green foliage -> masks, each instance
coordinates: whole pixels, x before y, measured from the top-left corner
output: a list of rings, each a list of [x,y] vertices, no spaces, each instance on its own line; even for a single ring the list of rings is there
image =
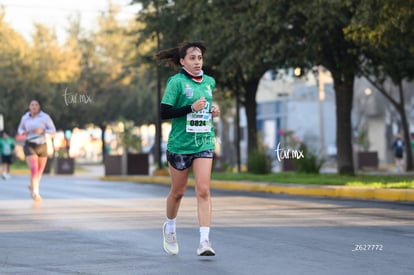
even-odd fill
[[[27,107],[30,97],[39,96],[43,99],[44,107],[54,118],[58,128],[81,126],[89,122],[102,126],[122,115],[138,124],[156,121],[156,95],[157,83],[155,73],[159,69],[163,81],[173,71],[160,66],[156,67],[152,56],[159,49],[174,47],[185,40],[204,40],[209,48],[205,60],[205,71],[217,78],[217,91],[232,92],[246,108],[249,132],[248,141],[249,152],[256,148],[256,94],[259,81],[266,70],[298,66],[307,69],[319,64],[330,70],[335,82],[337,114],[338,162],[340,172],[351,172],[352,164],[350,117],[352,102],[354,76],[362,71],[383,80],[388,75],[397,83],[406,78],[411,80],[413,76],[413,0],[356,0],[338,1],[326,0],[292,1],[287,0],[239,1],[234,0],[196,1],[132,0],[137,4],[143,4],[137,16],[137,24],[123,25],[117,19],[117,9],[113,7],[98,18],[99,25],[97,31],[86,33],[81,32],[79,20],[69,26],[70,37],[64,46],[57,43],[55,35],[50,29],[37,24],[33,45],[29,44],[4,22],[5,10],[0,12],[0,110],[5,116],[8,128],[16,128],[21,115]],[[63,93],[68,86],[73,94],[88,94],[94,101],[89,105],[74,104],[67,106],[64,101]],[[127,36],[126,32],[138,35]]]
[[[352,168],[350,113],[352,108],[353,80],[358,68],[359,47],[344,38],[343,30],[350,22],[359,1],[332,1],[328,0],[298,1],[281,0],[276,2],[271,0],[257,1],[246,0],[242,1],[229,0],[207,1],[143,1],[135,0],[134,2],[144,4],[140,14],[144,16],[146,35],[159,33],[162,39],[161,48],[175,47],[182,40],[203,40],[207,42],[208,50],[205,61],[206,69],[217,78],[218,88],[231,91],[245,107],[248,127],[248,153],[257,148],[256,111],[256,94],[260,79],[267,70],[291,67],[299,67],[307,69],[319,64],[330,70],[335,80],[335,88],[342,102],[336,102],[341,109],[337,114],[339,144],[339,153],[346,152],[338,158],[344,169],[339,172]],[[170,22],[172,17],[177,22]]]
[[[308,149],[306,145],[302,144],[302,146],[298,149],[303,152],[303,158],[299,158],[295,160],[296,167],[296,171],[300,173],[317,174],[318,174],[323,164],[323,162],[314,151]]]
[[[365,127],[361,127],[361,128],[358,132],[357,140],[358,148],[363,150],[364,151],[368,151],[370,147],[370,143],[368,134],[368,130],[365,125]]]
[[[409,126],[405,96],[412,92],[405,88],[405,83],[414,80],[414,48],[412,40],[414,36],[414,17],[413,0],[404,1],[400,0],[367,0],[361,2],[358,6],[354,17],[349,25],[344,30],[347,39],[358,45],[362,50],[360,55],[361,65],[359,69],[360,73],[394,106],[400,117],[402,131],[406,140],[409,140]],[[407,147],[406,169],[410,170],[414,169],[413,157],[410,147]],[[391,80],[393,85],[390,85],[389,80]]]
[[[66,129],[74,127],[82,127],[91,123],[102,126],[115,120],[121,116],[140,124],[154,122],[156,117],[154,89],[155,84],[148,84],[153,78],[135,62],[137,49],[135,44],[136,36],[126,35],[136,28],[133,20],[126,23],[117,19],[119,11],[115,6],[110,6],[109,10],[101,14],[98,19],[98,27],[96,31],[87,32],[80,27],[80,18],[69,20],[68,37],[63,43],[59,42],[53,30],[41,24],[36,24],[32,43],[27,42],[4,21],[5,11],[0,9],[0,111],[5,117],[6,128],[12,131],[16,129],[22,114],[27,110],[30,99],[35,97],[41,100],[43,109],[51,115],[58,129]],[[81,101],[81,97],[91,99]]]
[[[10,167],[12,171],[13,170],[18,169],[16,170],[28,169],[28,166],[25,160],[20,160],[22,159],[15,158]]]
[[[412,27],[414,22],[414,12],[413,8],[414,4],[414,0],[365,0],[360,3],[357,8],[356,14],[351,23],[345,30],[346,35],[353,40],[358,41],[361,43],[367,43],[376,48],[386,47],[387,48],[397,46],[402,42],[401,39],[408,41],[414,34],[414,31]],[[413,54],[414,46],[408,44]]]
[[[407,188],[414,189],[414,181],[410,175],[352,175],[324,174],[310,174],[286,172],[272,173],[261,175],[250,173],[229,173],[231,172],[223,173],[216,172],[211,175],[213,180],[251,181],[277,184],[279,183],[284,184],[288,183],[295,184],[336,185],[343,186],[341,185],[360,186],[370,186],[382,188]]]
[[[271,169],[271,165],[269,157],[264,153],[260,151],[256,150],[253,151],[253,152],[249,154],[248,159],[248,170],[250,173],[257,174],[265,174],[270,173]]]
[[[122,127],[121,131],[119,133],[120,142],[124,148],[126,148],[127,152],[134,153],[136,153],[141,152],[142,148],[141,142],[142,140],[140,136],[135,132],[135,126],[133,122],[133,121],[120,120],[119,123],[121,123]]]
[[[406,78],[410,79],[414,79],[414,47],[412,41],[414,34],[414,17],[413,0],[406,1],[394,0],[367,0],[361,2],[356,11],[356,15],[352,18],[352,22],[344,30],[347,39],[355,43],[363,49],[363,64],[362,71],[365,76],[373,75],[382,82],[385,77],[390,77],[394,83],[398,85],[402,79]]]

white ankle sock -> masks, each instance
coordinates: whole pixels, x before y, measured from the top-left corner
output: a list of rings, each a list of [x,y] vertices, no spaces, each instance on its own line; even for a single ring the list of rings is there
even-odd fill
[[[176,218],[172,219],[167,218],[166,221],[166,231],[170,233],[172,232],[176,232]]]
[[[209,237],[210,227],[202,227],[204,226],[200,227],[200,243],[206,240],[209,240]]]
[[[39,195],[39,187],[35,187],[37,188],[33,188],[33,193],[34,193],[38,195]]]

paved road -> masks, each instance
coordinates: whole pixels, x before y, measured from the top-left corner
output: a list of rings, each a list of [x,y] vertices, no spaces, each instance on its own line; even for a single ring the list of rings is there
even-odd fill
[[[42,185],[43,202],[39,203],[32,202],[26,189],[28,176],[18,175],[7,181],[0,181],[0,274],[209,274],[376,274],[414,274],[414,204],[299,197],[257,193],[213,190],[214,219],[211,237],[217,255],[213,257],[196,257],[198,238],[194,192],[190,187],[183,201],[178,223],[178,238],[180,245],[180,254],[176,256],[166,255],[162,249],[161,225],[164,219],[164,207],[168,186],[125,182],[108,182],[89,177],[45,175]]]

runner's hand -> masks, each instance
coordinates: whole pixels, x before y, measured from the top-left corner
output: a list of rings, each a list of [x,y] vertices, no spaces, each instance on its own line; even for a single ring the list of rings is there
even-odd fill
[[[220,115],[220,111],[218,107],[214,105],[213,105],[211,109],[212,116],[214,117],[218,117]]]
[[[203,109],[204,109],[205,106],[207,101],[206,100],[204,97],[201,97],[201,98],[197,100],[197,101],[193,103],[193,109],[197,112]]]

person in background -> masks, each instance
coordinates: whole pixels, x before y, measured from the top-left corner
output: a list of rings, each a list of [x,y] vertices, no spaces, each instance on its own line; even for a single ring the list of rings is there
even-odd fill
[[[393,145],[395,161],[397,172],[399,172],[403,170],[403,166],[404,166],[403,160],[404,150],[405,144],[401,136],[400,134],[396,135]]]
[[[15,147],[15,143],[14,139],[10,136],[9,135],[7,131],[3,131],[2,136],[0,139],[0,151],[3,167],[3,173],[2,175],[3,179],[9,179],[10,177],[10,165],[12,164],[13,152]]]
[[[29,111],[22,116],[18,129],[18,133],[26,136],[25,143],[23,149],[26,158],[26,162],[29,167],[31,172],[30,179],[30,183],[28,187],[34,201],[41,201],[41,198],[39,190],[40,183],[47,160],[48,155],[47,153],[46,134],[53,135],[56,133],[56,128],[50,116],[41,110],[40,100],[34,99],[30,101],[29,107]]]
[[[211,173],[215,147],[215,136],[212,118],[220,115],[219,107],[212,105],[213,91],[216,85],[214,78],[203,73],[203,56],[206,50],[205,46],[198,42],[188,42],[176,48],[161,51],[155,56],[157,60],[165,60],[181,69],[178,73],[169,78],[161,103],[161,119],[172,119],[172,125],[168,140],[166,153],[171,177],[171,188],[167,198],[166,209],[166,220],[163,226],[164,250],[168,253],[173,255],[178,254],[179,249],[176,237],[176,219],[182,198],[186,189],[190,168],[193,170],[195,181],[195,189],[197,201],[197,209],[200,234],[200,243],[196,254],[200,256],[214,256],[215,252],[212,247],[209,237],[212,211],[210,188]]]

